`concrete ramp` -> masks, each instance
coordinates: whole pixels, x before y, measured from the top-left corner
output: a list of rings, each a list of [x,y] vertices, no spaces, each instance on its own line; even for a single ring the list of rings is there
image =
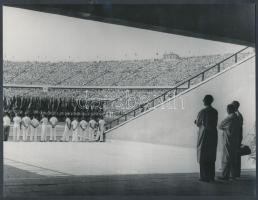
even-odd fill
[[[215,98],[213,105],[218,111],[219,115],[219,122],[226,117],[226,106],[233,100],[238,100],[241,104],[240,109],[244,118],[244,123],[243,132],[245,137],[253,128],[255,124],[255,56],[253,55],[227,69],[217,74],[203,82],[198,84],[173,98],[166,101],[131,120],[128,121],[118,126],[106,133],[106,139],[114,139],[125,140],[158,144],[188,147],[195,147],[197,139],[197,127],[193,124],[199,110],[203,108],[202,98],[207,94],[211,94]],[[219,138],[219,150],[221,145],[221,138]],[[219,137],[221,137],[221,131],[219,131]]]

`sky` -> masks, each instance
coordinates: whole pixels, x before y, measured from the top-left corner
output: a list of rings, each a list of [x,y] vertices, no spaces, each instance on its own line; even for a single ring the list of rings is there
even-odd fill
[[[3,52],[4,60],[21,61],[49,61],[53,62],[64,61],[73,61],[118,60],[143,59],[156,58],[166,53],[173,52],[182,57],[219,54],[229,53],[233,53],[243,48],[243,46],[183,36],[136,28],[93,21],[34,11],[23,9],[9,7],[3,6]]]

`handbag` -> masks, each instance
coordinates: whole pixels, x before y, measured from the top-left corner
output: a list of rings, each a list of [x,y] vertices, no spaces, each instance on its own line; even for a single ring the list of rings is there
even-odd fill
[[[251,150],[249,146],[245,145],[242,144],[240,147],[240,156],[243,156],[251,154]]]

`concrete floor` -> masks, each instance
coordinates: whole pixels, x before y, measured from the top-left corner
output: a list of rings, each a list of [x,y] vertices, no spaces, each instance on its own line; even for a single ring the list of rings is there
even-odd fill
[[[4,143],[4,163],[17,167],[17,163],[10,163],[10,160],[16,161],[56,171],[71,175],[107,175],[130,174],[175,173],[194,172],[198,172],[199,168],[196,159],[196,152],[194,149],[181,147],[143,143],[119,141],[109,141],[104,143],[94,142],[83,143],[61,142],[54,143],[48,142],[44,143],[40,142],[8,142]],[[25,166],[20,166],[19,164],[18,168],[26,170]]]
[[[59,142],[55,143],[47,142],[43,143],[37,142],[4,142],[4,194],[7,196],[21,196],[26,194],[26,196],[65,195],[175,195],[255,195],[255,165],[249,162],[243,162],[243,167],[250,170],[245,170],[242,177],[238,181],[228,182],[202,183],[198,181],[199,173],[198,175],[199,167],[196,161],[196,151],[192,148],[123,141],[108,141],[104,143],[85,143]],[[217,163],[217,169],[219,169],[219,163]]]
[[[211,183],[198,182],[198,173],[144,174],[118,175],[80,176],[46,177],[5,165],[4,169],[5,173],[4,192],[4,196],[9,197],[26,197],[26,199],[30,197],[38,197],[42,196],[57,197],[63,196],[67,197],[76,196],[90,196],[113,195],[155,195],[192,196],[254,196],[255,194],[256,184],[255,171],[244,171],[241,178],[235,181],[224,182],[222,181],[218,181]]]

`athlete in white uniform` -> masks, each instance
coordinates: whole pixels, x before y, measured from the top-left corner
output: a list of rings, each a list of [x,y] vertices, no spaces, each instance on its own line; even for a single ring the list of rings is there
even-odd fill
[[[52,116],[49,121],[51,126],[50,129],[50,141],[56,141],[56,126],[58,122],[58,119],[54,116]]]
[[[89,139],[90,141],[95,140],[95,136],[94,136],[97,124],[97,123],[92,117],[89,122]]]
[[[22,120],[20,116],[18,116],[18,113],[15,113],[15,117],[13,119],[14,124],[13,127],[13,141],[19,141],[20,139],[21,122]]]
[[[31,119],[26,115],[28,114],[25,114],[25,115],[22,119],[23,134],[23,141],[27,141],[27,138],[29,134],[29,131]]]
[[[41,122],[41,140],[40,138],[41,142],[44,141],[44,142],[47,141],[46,134],[47,131],[48,119],[43,115],[42,114],[42,118],[40,122]]]
[[[81,130],[80,135],[80,141],[86,141],[87,138],[88,140],[88,125],[87,121],[83,119],[83,120],[80,121],[80,126]]]
[[[69,141],[69,135],[71,127],[71,121],[69,117],[67,117],[65,121],[65,126],[62,138],[61,137],[61,141]]]
[[[104,136],[105,126],[105,122],[102,117],[101,119],[100,117],[99,124],[99,140],[100,142],[104,142]]]
[[[39,122],[35,117],[34,115],[33,118],[31,121],[31,128],[30,141],[35,141],[36,143],[38,136],[38,132]]]
[[[72,128],[72,142],[78,142],[78,122],[76,118],[75,117],[71,124]]]

